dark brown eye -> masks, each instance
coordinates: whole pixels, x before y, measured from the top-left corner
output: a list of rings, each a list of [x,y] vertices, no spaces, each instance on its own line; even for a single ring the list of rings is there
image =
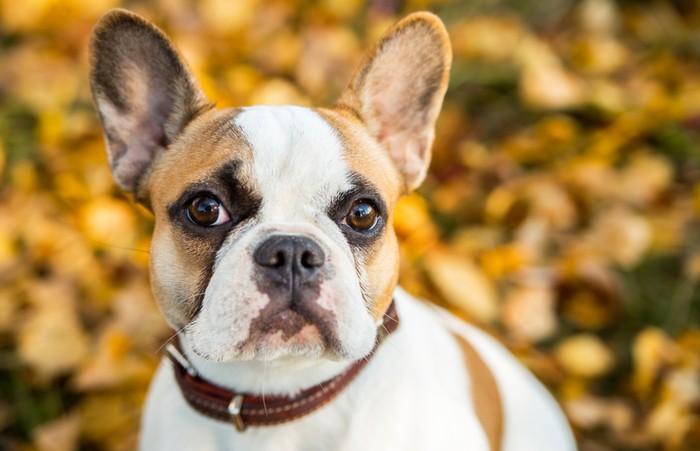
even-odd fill
[[[229,215],[219,201],[212,197],[203,195],[193,198],[187,206],[187,214],[189,219],[194,223],[200,226],[207,227],[223,224],[229,220]]]
[[[346,224],[357,231],[364,231],[372,229],[377,224],[379,217],[376,209],[371,203],[364,201],[359,201],[353,205],[345,219]]]

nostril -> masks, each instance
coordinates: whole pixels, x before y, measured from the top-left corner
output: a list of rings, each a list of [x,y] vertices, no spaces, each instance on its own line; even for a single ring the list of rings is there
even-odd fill
[[[305,253],[304,251],[301,257],[301,265],[306,268],[311,268],[315,266],[313,263],[313,256],[310,252],[306,251]]]
[[[319,267],[323,265],[323,258],[318,254],[314,252],[307,250],[302,253],[300,260],[302,267],[309,269]]]
[[[292,260],[293,247],[288,243],[286,243],[278,237],[274,237],[265,242],[255,251],[254,256],[255,262],[262,266],[272,268],[282,268],[290,263]]]
[[[283,251],[278,251],[278,252],[274,254],[272,261],[270,266],[278,268],[282,267],[285,265],[286,261],[285,255]]]

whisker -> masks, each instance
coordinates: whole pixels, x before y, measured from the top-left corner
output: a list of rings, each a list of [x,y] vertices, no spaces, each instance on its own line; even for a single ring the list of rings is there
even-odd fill
[[[183,327],[174,332],[170,337],[166,339],[164,343],[156,350],[156,353],[161,353],[163,348],[174,338],[181,332],[185,329],[186,326],[183,326]]]
[[[266,379],[268,375],[269,362],[265,362],[263,375],[261,383],[261,388],[263,407],[266,416],[268,413],[266,404],[265,389],[265,385]]]

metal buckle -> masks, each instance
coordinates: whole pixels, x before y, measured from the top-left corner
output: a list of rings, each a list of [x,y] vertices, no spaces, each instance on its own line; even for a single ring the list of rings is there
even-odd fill
[[[241,410],[244,396],[242,394],[238,394],[233,396],[228,406],[228,412],[230,415],[232,421],[239,432],[245,431],[246,427],[241,416]]]
[[[196,370],[182,353],[178,350],[176,346],[171,343],[168,343],[165,348],[165,350],[171,358],[171,359],[175,361],[186,370],[187,373],[192,377],[197,377],[198,375]]]

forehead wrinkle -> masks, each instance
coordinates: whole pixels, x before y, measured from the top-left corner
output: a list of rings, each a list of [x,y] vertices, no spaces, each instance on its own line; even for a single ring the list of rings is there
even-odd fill
[[[311,109],[299,107],[279,107],[258,106],[245,109],[233,120],[251,147],[253,157],[252,168],[253,179],[263,198],[263,211],[274,216],[316,215],[318,210],[328,204],[335,193],[350,188],[349,171],[343,157],[343,145],[334,129],[324,119]]]

